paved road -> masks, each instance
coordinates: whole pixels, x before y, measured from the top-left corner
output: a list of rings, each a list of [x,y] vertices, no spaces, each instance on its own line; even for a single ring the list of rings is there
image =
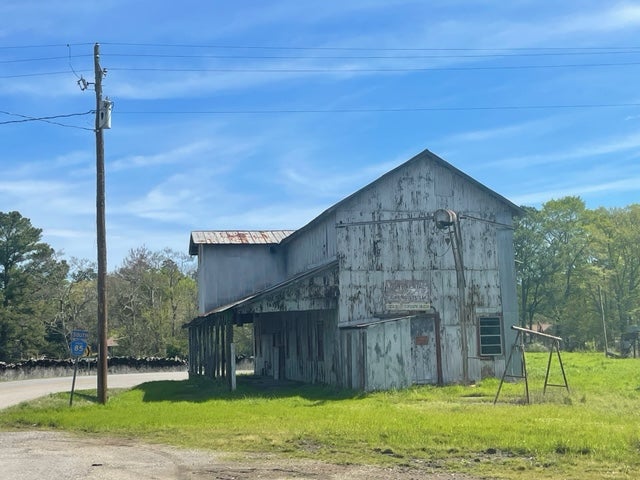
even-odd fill
[[[72,377],[62,377],[58,378],[50,378],[14,381],[0,382],[0,409],[53,393],[71,391]],[[184,380],[188,378],[188,372],[163,372],[157,373],[113,374],[107,377],[108,388],[129,388],[145,382],[165,380]],[[76,391],[96,388],[97,381],[96,376],[78,376],[76,380]]]

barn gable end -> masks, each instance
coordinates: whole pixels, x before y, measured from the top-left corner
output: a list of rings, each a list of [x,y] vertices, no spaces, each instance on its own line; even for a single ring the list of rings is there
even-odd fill
[[[406,387],[410,384],[468,382],[487,376],[502,376],[506,356],[514,340],[508,326],[517,323],[512,219],[520,208],[426,150],[325,211],[304,227],[285,236],[269,253],[268,260],[256,261],[254,257],[244,263],[246,281],[224,296],[224,302],[238,300],[225,319],[254,323],[256,374],[370,390]],[[219,247],[213,255],[208,245],[199,245],[199,280],[221,277],[234,265]],[[221,312],[207,313],[203,307],[215,306],[205,298],[214,294],[210,281],[199,284],[201,317],[188,325],[191,330],[207,322],[219,321]],[[219,291],[214,302],[222,303]],[[195,362],[203,356],[193,353]]]

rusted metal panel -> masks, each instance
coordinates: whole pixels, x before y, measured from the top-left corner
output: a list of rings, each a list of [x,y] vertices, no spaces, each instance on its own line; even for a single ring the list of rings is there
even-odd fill
[[[217,231],[212,230],[208,231],[192,231],[190,245],[218,245],[241,244],[278,244],[294,232],[294,230],[261,230],[251,231],[231,230]]]

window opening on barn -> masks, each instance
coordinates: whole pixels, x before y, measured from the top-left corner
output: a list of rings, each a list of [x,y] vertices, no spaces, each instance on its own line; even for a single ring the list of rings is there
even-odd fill
[[[480,356],[494,356],[503,354],[502,337],[501,318],[497,316],[479,317],[479,332]]]

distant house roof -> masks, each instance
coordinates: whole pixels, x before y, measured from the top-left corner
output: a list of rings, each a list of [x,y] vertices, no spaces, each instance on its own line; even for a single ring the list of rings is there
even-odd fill
[[[189,249],[190,255],[198,255],[197,246],[202,244],[221,245],[252,244],[277,244],[295,231],[291,230],[275,230],[243,231],[233,230],[217,231],[211,230],[209,231],[193,231],[191,234]]]

